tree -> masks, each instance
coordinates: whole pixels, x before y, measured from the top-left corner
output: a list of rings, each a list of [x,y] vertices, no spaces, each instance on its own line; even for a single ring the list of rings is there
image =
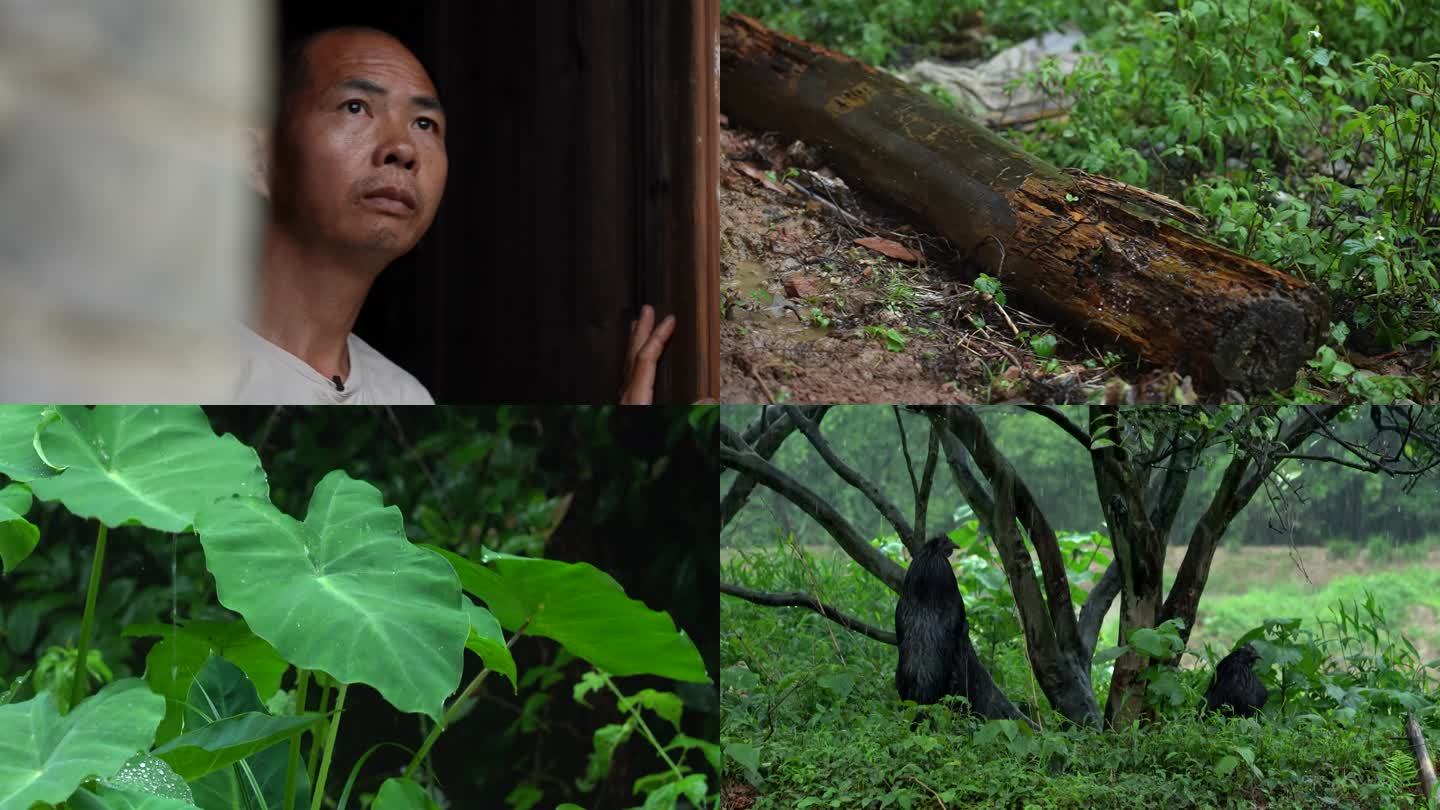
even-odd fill
[[[1056,530],[976,409],[965,405],[908,408],[929,422],[928,449],[917,479],[899,407],[895,407],[899,452],[904,455],[915,503],[913,515],[904,515],[892,497],[838,453],[818,423],[824,409],[787,406],[765,409],[743,432],[721,424],[720,463],[738,474],[723,498],[722,530],[758,485],[769,489],[812,517],[848,556],[898,594],[905,571],[858,532],[849,519],[806,484],[772,462],[775,450],[797,431],[832,472],[874,504],[913,556],[925,542],[929,495],[942,454],[956,486],[994,546],[1016,604],[1028,659],[1038,684],[1053,707],[1072,722],[1096,725],[1102,718],[1089,676],[1102,619],[1119,595],[1121,639],[1140,628],[1153,628],[1172,618],[1181,620],[1182,639],[1188,639],[1216,550],[1232,520],[1262,488],[1278,515],[1303,504],[1302,492],[1283,474],[1288,464],[1334,464],[1361,471],[1416,478],[1440,465],[1440,418],[1416,406],[1296,407],[1087,408],[1082,421],[1071,411],[1045,406],[1021,406],[1067,436],[1089,457],[1100,504],[1110,530],[1115,557],[1077,611]],[[1190,528],[1184,560],[1168,594],[1162,594],[1161,576],[1166,546],[1183,498],[1201,464],[1220,462],[1225,470],[1204,511]],[[1130,649],[1116,661],[1103,720],[1108,726],[1125,726],[1145,710],[1139,674],[1151,661]],[[803,605],[857,632],[893,643],[893,633],[871,627],[806,593],[764,594],[721,582],[721,592],[757,603]]]

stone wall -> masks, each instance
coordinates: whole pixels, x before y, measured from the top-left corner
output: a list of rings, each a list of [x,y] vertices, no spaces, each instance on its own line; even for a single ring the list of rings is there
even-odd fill
[[[221,326],[238,320],[248,304],[259,212],[244,182],[245,128],[263,120],[268,102],[271,8],[263,0],[0,0],[0,401],[214,401],[225,399],[227,356]]]

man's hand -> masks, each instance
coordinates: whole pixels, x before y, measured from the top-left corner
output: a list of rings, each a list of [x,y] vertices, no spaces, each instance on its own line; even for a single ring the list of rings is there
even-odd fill
[[[638,321],[632,321],[630,327],[630,339],[627,354],[626,381],[619,404],[651,404],[657,363],[675,327],[676,321],[673,315],[667,316],[656,328],[654,324],[655,314],[652,306],[644,305]]]

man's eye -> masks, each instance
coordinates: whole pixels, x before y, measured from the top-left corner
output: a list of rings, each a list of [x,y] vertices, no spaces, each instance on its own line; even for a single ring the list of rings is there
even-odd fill
[[[438,130],[440,125],[432,119],[426,118],[421,118],[416,121],[422,127],[420,128],[427,130]]]
[[[364,111],[365,107],[363,102],[354,100],[345,103],[344,107],[347,112],[358,114]]]

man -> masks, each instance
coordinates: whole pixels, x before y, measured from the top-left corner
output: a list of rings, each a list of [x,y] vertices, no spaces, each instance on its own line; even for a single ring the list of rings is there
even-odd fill
[[[285,66],[275,126],[268,132],[257,131],[251,183],[269,203],[269,221],[260,261],[258,307],[250,327],[239,338],[246,357],[234,400],[261,403],[434,404],[424,385],[351,332],[374,279],[394,260],[410,251],[430,227],[442,198],[447,172],[445,115],[427,71],[402,43],[377,29],[346,27],[321,32],[304,41]],[[648,404],[652,398],[656,364],[676,324],[672,315],[655,326],[653,309],[647,305],[631,325],[623,404]]]

